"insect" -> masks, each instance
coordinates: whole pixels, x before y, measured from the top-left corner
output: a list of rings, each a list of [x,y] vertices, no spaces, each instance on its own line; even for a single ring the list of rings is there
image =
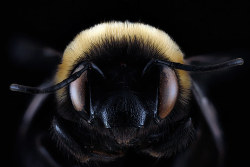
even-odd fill
[[[201,149],[198,141],[205,139],[200,135],[204,125],[209,133],[217,155],[223,154],[219,125],[215,118],[211,117],[215,111],[213,107],[201,90],[198,84],[191,78],[190,73],[195,72],[201,73],[225,69],[243,64],[243,59],[239,58],[212,65],[190,65],[185,62],[184,55],[176,43],[164,32],[147,24],[124,22],[109,22],[99,24],[81,32],[75,38],[66,48],[53,80],[53,84],[46,84],[39,87],[32,87],[15,84],[10,85],[10,90],[27,93],[37,94],[34,99],[33,106],[29,109],[38,116],[24,125],[21,140],[26,151],[22,156],[26,156],[24,164],[32,167],[35,162],[43,166],[123,166],[127,166],[138,163],[147,166],[164,166],[168,164],[172,166],[188,166],[188,162],[192,162],[189,155],[194,154],[198,155],[197,150]],[[218,164],[218,156],[215,164]],[[56,100],[56,105],[52,103]],[[137,161],[132,163],[132,159]]]

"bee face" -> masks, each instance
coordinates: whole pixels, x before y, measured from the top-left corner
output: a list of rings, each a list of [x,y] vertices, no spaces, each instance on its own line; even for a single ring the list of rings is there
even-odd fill
[[[101,71],[91,70],[84,72],[80,78],[71,83],[69,91],[72,103],[74,107],[77,111],[87,113],[89,117],[87,122],[95,122],[100,127],[110,128],[113,127],[144,127],[146,121],[148,125],[152,121],[156,122],[160,119],[164,119],[172,110],[177,100],[178,92],[178,80],[174,70],[167,68],[152,67],[146,74],[142,74],[146,65],[150,59],[144,55],[151,55],[151,59],[154,56],[161,56],[154,50],[146,50],[137,46],[138,42],[132,41],[134,44],[127,45],[123,43],[105,43],[106,49],[102,45],[100,55],[93,53],[87,54],[94,59],[90,60]],[[81,66],[81,65],[74,70],[77,71]],[[108,52],[108,56],[104,54]],[[92,49],[97,50],[97,48],[93,48]]]
[[[168,136],[168,138],[174,138],[175,133],[171,129],[176,126],[186,126],[186,123],[175,123],[180,121],[188,122],[190,116],[188,110],[182,110],[186,105],[189,95],[190,80],[188,74],[182,71],[176,70],[169,67],[153,66],[148,67],[150,60],[154,59],[183,61],[183,56],[178,48],[170,38],[166,34],[161,31],[145,25],[128,23],[109,23],[105,30],[106,23],[90,29],[98,34],[94,35],[90,32],[91,40],[87,39],[86,34],[89,30],[80,33],[67,48],[57,74],[57,83],[84,68],[83,63],[91,63],[91,68],[82,73],[80,77],[74,81],[67,87],[57,92],[58,104],[58,119],[69,120],[71,129],[69,136],[74,136],[82,141],[86,141],[86,135],[79,132],[79,126],[82,132],[90,132],[89,140],[94,141],[96,147],[103,147],[101,143],[95,140],[107,138],[111,144],[106,143],[106,147],[111,147],[116,151],[121,151],[122,149],[134,146],[138,147],[143,147],[144,152],[148,152],[147,147],[145,148],[150,142],[162,140]],[[162,48],[161,42],[168,43],[173,48]],[[150,30],[150,33],[144,38],[145,32]],[[154,154],[152,150],[149,153],[153,155],[161,155],[161,153]],[[183,135],[181,140],[190,140]],[[190,123],[189,131],[193,131],[193,127]],[[100,33],[100,27],[105,28]],[[73,122],[79,125],[73,126]],[[88,40],[92,41],[90,46]],[[165,37],[158,37],[159,34]],[[156,38],[163,40],[160,42]],[[88,50],[85,45],[89,46]],[[70,64],[69,60],[74,63]]]

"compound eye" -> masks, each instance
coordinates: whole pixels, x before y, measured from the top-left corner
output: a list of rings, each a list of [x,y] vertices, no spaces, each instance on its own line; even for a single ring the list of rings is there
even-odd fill
[[[163,68],[160,75],[159,92],[159,93],[158,114],[161,119],[163,119],[167,117],[174,107],[177,99],[178,91],[178,85],[177,78],[175,73],[172,69],[167,67],[163,67]]]
[[[80,77],[71,83],[70,82],[69,91],[71,100],[74,107],[76,111],[81,111],[83,110],[86,103],[86,94],[87,76],[87,71],[86,71],[82,73]],[[76,68],[73,73],[79,71],[84,68],[84,65],[78,65],[80,66]]]

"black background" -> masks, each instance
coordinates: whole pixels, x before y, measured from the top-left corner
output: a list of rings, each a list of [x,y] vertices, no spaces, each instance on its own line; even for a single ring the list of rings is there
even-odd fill
[[[46,46],[62,52],[66,46],[78,32],[95,24],[106,21],[114,20],[138,22],[138,21],[152,25],[165,31],[177,42],[187,57],[195,55],[227,52],[245,56],[245,65],[232,71],[232,76],[220,82],[213,81],[213,89],[210,93],[213,98],[212,100],[219,109],[219,117],[224,131],[227,148],[226,166],[248,166],[249,145],[246,137],[249,132],[249,119],[248,115],[249,109],[248,105],[249,97],[248,91],[249,81],[249,71],[250,41],[250,7],[247,1],[236,0],[232,1],[203,1],[193,0],[159,1],[153,0],[149,1],[137,0],[104,1],[90,0],[85,1],[9,1],[6,5],[2,5],[1,22],[2,33],[1,37],[3,54],[1,56],[1,65],[2,69],[1,73],[2,93],[1,129],[1,152],[4,153],[3,159],[0,163],[7,162],[11,166],[19,166],[13,157],[15,153],[15,135],[24,111],[31,96],[10,92],[8,87],[11,83],[16,82],[28,85],[37,85],[43,81],[50,73],[50,68],[30,68],[29,66],[20,64],[19,59],[13,54],[14,44],[16,39],[23,38],[33,41],[39,46]],[[46,61],[42,61],[46,65]]]

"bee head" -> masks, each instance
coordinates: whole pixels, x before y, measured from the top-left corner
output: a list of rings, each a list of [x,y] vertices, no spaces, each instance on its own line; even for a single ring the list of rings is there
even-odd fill
[[[80,131],[89,132],[92,134],[102,134],[110,137],[112,135],[119,141],[125,143],[136,138],[144,138],[150,134],[161,133],[161,129],[166,129],[166,127],[175,126],[175,123],[181,120],[189,120],[189,112],[187,106],[190,96],[191,82],[190,77],[187,71],[210,71],[239,65],[243,63],[243,59],[237,59],[219,64],[207,66],[193,66],[184,64],[183,54],[173,40],[164,32],[148,25],[138,23],[120,22],[111,22],[97,25],[78,34],[74,40],[69,44],[64,52],[61,63],[58,67],[55,79],[55,85],[47,88],[35,88],[13,84],[10,88],[14,91],[19,91],[29,93],[50,93],[56,91],[58,110],[56,118],[76,124],[78,126],[72,126],[72,134],[79,138],[78,132],[83,139],[86,136]]]

